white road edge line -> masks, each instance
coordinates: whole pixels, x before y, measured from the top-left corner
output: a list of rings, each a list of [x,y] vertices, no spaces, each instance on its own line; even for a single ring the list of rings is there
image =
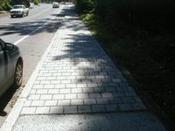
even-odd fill
[[[45,25],[47,25],[45,24],[49,22],[47,22],[43,24],[36,29],[31,32],[27,35],[23,37],[14,43],[12,44],[17,45],[18,44],[25,39],[40,29]]]
[[[17,45],[22,41],[34,33],[40,29],[44,26],[48,24],[50,22],[46,22],[40,26],[36,29],[31,32],[27,35],[18,40],[14,43],[12,44]],[[52,20],[56,18],[57,17],[54,17],[50,18],[50,20]],[[60,7],[59,12],[61,9]],[[36,25],[37,25],[37,24],[36,23]],[[39,25],[39,24],[38,23],[38,25]]]

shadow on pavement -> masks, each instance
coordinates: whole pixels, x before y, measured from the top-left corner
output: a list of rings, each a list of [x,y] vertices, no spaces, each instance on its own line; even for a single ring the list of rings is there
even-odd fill
[[[82,85],[88,85],[82,88],[80,93],[82,93],[82,98],[80,103],[85,103],[78,106],[90,105],[92,109],[92,112],[106,112],[137,111],[146,110],[142,102],[127,81],[123,76],[119,70],[118,70],[110,59],[96,42],[96,41],[88,31],[86,27],[80,22],[82,21],[77,21],[77,17],[76,13],[72,13],[74,8],[68,9],[64,9],[62,13],[67,17],[65,26],[62,28],[69,29],[76,33],[67,33],[66,37],[63,38],[63,41],[66,42],[66,46],[62,50],[58,50],[58,55],[54,56],[52,60],[59,63],[67,61],[73,64],[72,66],[77,69],[73,73],[72,77],[76,76],[75,82],[74,83]],[[78,34],[77,31],[81,31]],[[69,79],[69,76],[66,77]],[[68,66],[69,69],[69,63]],[[75,105],[70,105],[73,106]]]
[[[15,88],[11,86],[0,98],[0,116],[6,116],[7,114],[8,113],[4,111],[5,108],[10,100],[11,100],[17,89],[15,89]]]
[[[33,31],[37,29],[37,28],[42,26],[44,28],[42,28],[31,34],[29,35],[35,35],[39,33],[46,32],[53,33],[61,26],[61,22],[59,20],[51,19],[46,18],[46,19],[41,20],[36,22],[29,22],[17,23],[13,23],[9,25],[4,25],[0,27],[0,30],[4,30],[2,31],[4,32],[0,33],[0,36],[3,36],[13,34],[18,34],[22,36],[27,35]]]

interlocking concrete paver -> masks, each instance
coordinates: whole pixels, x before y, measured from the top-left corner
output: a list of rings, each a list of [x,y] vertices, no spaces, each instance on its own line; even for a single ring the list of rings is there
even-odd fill
[[[34,100],[36,101],[32,101],[31,106],[44,106],[45,101],[41,100]]]
[[[63,18],[64,23],[58,30],[55,38],[46,55],[35,79],[31,90],[29,94],[27,99],[28,103],[25,103],[25,108],[36,107],[36,114],[63,113],[75,113],[106,112],[117,112],[120,108],[120,111],[125,111],[146,109],[144,105],[133,89],[128,83],[120,71],[113,63],[88,30],[80,20],[79,20],[77,15],[70,10],[63,12],[67,16],[71,16]]]
[[[55,94],[57,95],[53,95],[53,99],[55,100],[59,100],[64,99],[64,95],[62,94]]]
[[[63,107],[50,107],[50,112],[48,113],[53,114],[63,114]]]
[[[106,112],[105,105],[92,105],[92,112]]]
[[[40,95],[31,95],[27,98],[30,100],[38,100],[40,97]]]
[[[77,99],[72,99],[71,101],[71,105],[83,105],[83,100]]]
[[[40,99],[43,100],[51,100],[52,99],[52,95],[48,95],[42,94],[44,95],[41,95]]]
[[[36,108],[37,107],[24,107],[21,112],[21,114],[35,114]]]
[[[87,105],[82,106],[84,105],[79,105],[78,108],[78,113],[86,113],[91,112],[91,107]]]
[[[57,100],[48,100],[45,102],[45,106],[56,106],[57,104]]]
[[[72,113],[78,113],[78,111],[77,106],[63,106],[64,113],[69,113],[67,114]]]
[[[34,113],[39,114],[48,114],[50,109],[50,107],[37,107],[36,110],[36,112]]]

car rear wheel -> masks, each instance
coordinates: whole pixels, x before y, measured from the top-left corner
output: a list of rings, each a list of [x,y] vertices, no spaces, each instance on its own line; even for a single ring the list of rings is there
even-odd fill
[[[19,60],[16,65],[15,73],[14,80],[14,84],[15,88],[17,88],[21,86],[23,78],[23,65],[22,61]]]

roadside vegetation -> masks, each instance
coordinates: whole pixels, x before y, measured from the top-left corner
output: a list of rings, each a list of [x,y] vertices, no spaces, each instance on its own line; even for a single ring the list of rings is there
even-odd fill
[[[34,0],[34,4],[37,5],[41,2],[38,0]]]
[[[0,3],[0,11],[3,10],[9,10],[11,6],[11,0],[1,0]]]
[[[175,121],[175,23],[174,16],[175,12],[174,8],[175,6],[175,2],[171,0],[154,0],[156,1],[148,0],[137,0],[133,1],[127,0],[76,0],[76,8],[81,18],[87,25],[91,30],[97,39],[101,42],[103,47],[113,60],[114,62],[118,63],[123,67],[130,72],[139,85],[139,90],[146,93],[153,98],[154,101],[160,106],[161,110],[165,112],[170,119]]]
[[[17,4],[24,4],[26,7],[30,7],[30,0],[0,0],[0,11],[5,11],[3,10],[7,11],[11,9],[12,5]],[[39,5],[40,2],[41,4],[41,0],[33,0],[33,2],[35,5]],[[48,3],[52,0],[44,0],[45,3]]]

